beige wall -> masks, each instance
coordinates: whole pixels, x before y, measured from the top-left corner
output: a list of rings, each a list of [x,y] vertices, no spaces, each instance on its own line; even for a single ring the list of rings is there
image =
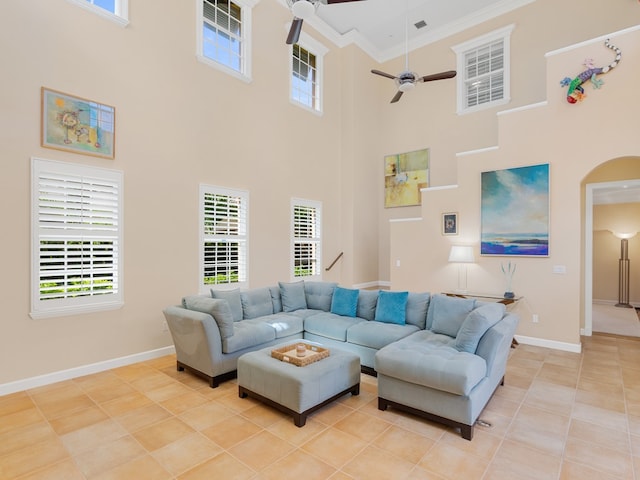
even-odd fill
[[[461,212],[461,230],[472,236],[477,216],[475,175],[480,169],[525,164],[545,159],[555,164],[553,178],[567,179],[567,190],[555,183],[552,232],[579,228],[578,194],[572,185],[605,159],[635,153],[636,145],[609,146],[629,129],[621,128],[594,149],[576,138],[576,129],[591,141],[598,119],[615,119],[617,105],[626,108],[635,97],[621,98],[620,89],[637,90],[637,44],[628,41],[622,46],[625,57],[618,74],[608,75],[606,87],[580,106],[557,105],[533,114],[496,117],[496,109],[465,116],[455,115],[455,80],[422,85],[394,105],[387,103],[395,91],[392,82],[370,74],[371,67],[399,73],[405,61],[399,58],[379,66],[355,46],[339,49],[305,25],[305,31],[330,48],[325,58],[324,116],[311,115],[288,102],[288,50],[283,44],[290,13],[275,0],[260,0],[253,12],[253,81],[248,85],[195,61],[195,1],[162,2],[162,8],[149,9],[146,2],[130,1],[130,25],[123,29],[64,0],[0,1],[0,62],[2,69],[0,148],[3,164],[0,202],[5,229],[0,256],[4,271],[0,285],[4,301],[0,347],[0,384],[169,346],[172,340],[162,329],[161,308],[198,289],[198,183],[250,190],[250,283],[253,288],[289,278],[289,204],[291,196],[323,201],[325,265],[343,250],[346,256],[324,278],[348,285],[390,280],[395,284],[435,291],[451,285],[451,268],[430,252],[447,252],[448,244],[433,226],[420,223],[421,232],[407,248],[408,264],[425,265],[431,272],[400,276],[389,268],[401,244],[393,242],[388,220],[433,215],[454,208]],[[124,308],[116,311],[39,320],[29,318],[30,250],[30,160],[31,156],[123,170],[125,179]],[[515,22],[512,44],[513,71],[512,108],[562,93],[556,83],[562,76],[578,72],[584,55],[596,57],[592,49],[563,57],[547,74],[544,52],[637,23],[639,7],[633,2],[599,2],[538,0],[525,8],[411,53],[410,66],[423,75],[455,67],[452,45]],[[116,106],[116,160],[109,161],[39,147],[40,92],[41,85]],[[575,342],[574,307],[580,295],[572,280],[580,265],[573,236],[557,235],[552,250],[560,259],[523,262],[514,285],[542,317],[537,330],[525,329],[527,334]],[[426,147],[432,149],[431,185],[460,184],[459,196],[420,208],[383,209],[383,155]],[[480,262],[470,281],[488,280],[484,285],[502,289],[495,277],[499,261]],[[567,264],[571,275],[552,281],[563,285],[549,294],[548,268],[552,261]],[[501,152],[457,161],[456,152],[494,145],[500,140]],[[561,111],[567,119],[552,132],[539,133],[537,128]],[[567,308],[547,311],[540,306],[554,300]],[[580,22],[567,22],[578,12]],[[618,103],[609,105],[612,92]]]
[[[626,204],[594,205],[593,212],[593,297],[595,302],[618,302],[618,266],[621,253],[621,240],[611,232],[627,233],[634,232],[640,232],[640,203],[624,203]],[[630,267],[629,297],[630,303],[636,304],[640,303],[640,236],[637,235],[628,240],[628,256],[630,260]]]

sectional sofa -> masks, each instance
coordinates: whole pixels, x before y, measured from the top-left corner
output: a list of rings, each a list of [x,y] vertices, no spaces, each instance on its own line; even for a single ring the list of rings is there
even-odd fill
[[[379,409],[402,408],[460,428],[463,436],[471,440],[473,424],[504,376],[509,349],[519,318],[505,311],[505,305],[427,293],[362,290],[343,288],[335,283],[300,281],[247,290],[212,290],[211,295],[184,296],[181,305],[165,307],[164,312],[176,349],[178,371],[186,369],[207,379],[213,388],[220,382],[235,377],[238,358],[243,354],[270,346],[303,339],[356,353],[360,356],[362,372],[379,375]]]

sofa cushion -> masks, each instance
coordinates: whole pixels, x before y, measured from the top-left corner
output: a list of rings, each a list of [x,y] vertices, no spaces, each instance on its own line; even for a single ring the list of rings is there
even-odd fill
[[[469,313],[463,322],[458,332],[454,346],[457,350],[471,353],[475,353],[480,340],[487,330],[500,321],[506,310],[505,305],[500,303],[489,303],[476,308]]]
[[[417,326],[421,329],[425,329],[426,325],[426,319],[430,301],[430,293],[426,292],[420,293],[410,292],[408,295],[406,309],[406,323]]]
[[[458,395],[469,395],[472,389],[483,380],[487,372],[486,362],[482,357],[466,352],[460,352],[451,346],[446,345],[447,341],[453,342],[453,340],[427,330],[422,330],[380,349],[375,356],[375,368],[379,375],[384,375],[417,385],[428,387]]]
[[[469,312],[475,308],[476,299],[470,299],[454,297],[439,294],[432,296],[427,316],[427,327],[434,331],[433,332],[447,335],[451,337],[455,338],[462,324]]]
[[[391,343],[420,330],[416,325],[402,325],[378,322],[364,321],[350,327],[347,331],[347,342],[375,349],[379,349]]]
[[[238,287],[237,289],[227,290],[217,290],[211,289],[211,297],[218,299],[223,299],[227,301],[229,305],[234,321],[239,321],[243,319],[243,312],[240,294],[240,290]]]
[[[234,335],[234,322],[232,314],[227,301],[199,295],[187,296],[182,299],[182,305],[187,309],[209,314],[214,318],[220,332],[222,338],[228,338]]]
[[[252,319],[252,321],[257,322],[259,321],[271,326],[274,329],[276,338],[283,338],[294,334],[298,334],[304,332],[304,324],[303,326],[304,319],[295,315],[283,313],[278,313]]]
[[[255,319],[251,319],[238,322],[234,322],[234,336],[222,339],[222,353],[233,353],[248,348],[252,348],[267,342],[275,340],[276,336],[274,328],[268,324]]]
[[[327,311],[331,310],[330,309],[334,290],[338,284],[334,282],[308,281],[305,281],[304,286],[306,301],[306,308]]]
[[[273,314],[273,304],[270,291],[268,287],[263,287],[240,292],[240,294],[244,320],[245,319],[250,319],[272,314]]]
[[[270,286],[269,289],[271,296],[273,307],[273,313],[283,312],[282,307],[281,294],[279,286]]]
[[[375,318],[375,313],[377,304],[378,296],[378,290],[360,290],[358,298],[357,312],[356,316],[364,319],[373,321]]]
[[[291,312],[300,309],[306,309],[307,307],[304,285],[303,281],[289,283],[279,282],[280,292],[281,290],[282,307],[284,312]]]
[[[374,320],[380,322],[400,324],[401,325],[405,324],[408,292],[393,292],[380,290],[378,294],[378,298],[375,316]]]
[[[359,293],[358,290],[342,288],[343,287],[336,287],[333,296],[331,303],[331,313],[352,317],[356,317]]]
[[[347,338],[347,330],[352,326],[366,320],[356,317],[349,317],[338,315],[328,312],[321,312],[310,316],[304,320],[304,331],[312,334],[344,342]]]

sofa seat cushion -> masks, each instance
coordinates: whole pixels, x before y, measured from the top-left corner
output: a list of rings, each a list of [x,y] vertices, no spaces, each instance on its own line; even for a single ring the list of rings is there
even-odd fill
[[[304,319],[304,330],[309,333],[340,341],[346,341],[348,329],[354,325],[361,322],[366,322],[366,320],[356,317],[347,317],[334,314],[327,312],[320,312]]]
[[[257,322],[259,321],[271,326],[275,331],[276,338],[282,338],[304,332],[304,319],[296,315],[280,313],[252,319]]]
[[[419,327],[412,325],[401,325],[377,322],[375,321],[364,321],[350,327],[347,332],[347,342],[376,349],[380,349],[385,346],[418,331]]]
[[[244,349],[258,346],[266,342],[272,341],[276,339],[276,331],[273,326],[258,319],[252,319],[250,320],[244,320],[234,323],[234,335],[230,337],[222,339],[222,349],[223,353],[233,353]]]
[[[452,339],[446,340],[442,339],[443,335],[435,334],[429,331],[420,331],[387,346],[377,352],[375,358],[375,369],[380,374],[398,379],[407,382],[459,395],[467,396],[479,382],[485,378],[487,371],[486,363],[484,359],[476,355],[465,352],[460,352],[451,345]]]

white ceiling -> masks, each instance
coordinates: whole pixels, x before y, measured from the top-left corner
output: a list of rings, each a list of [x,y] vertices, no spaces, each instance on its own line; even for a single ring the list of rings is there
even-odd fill
[[[620,185],[595,188],[593,192],[593,205],[628,203],[636,203],[640,202],[640,182],[636,180],[630,180],[629,182],[621,186]]]
[[[409,50],[426,45],[530,3],[536,0],[364,0],[327,5],[323,4],[318,5],[315,16],[305,21],[338,46],[354,43],[380,63],[405,54],[406,25],[408,24]],[[418,29],[413,25],[421,20],[427,23],[426,27]],[[286,0],[280,0],[281,4],[286,5]]]

